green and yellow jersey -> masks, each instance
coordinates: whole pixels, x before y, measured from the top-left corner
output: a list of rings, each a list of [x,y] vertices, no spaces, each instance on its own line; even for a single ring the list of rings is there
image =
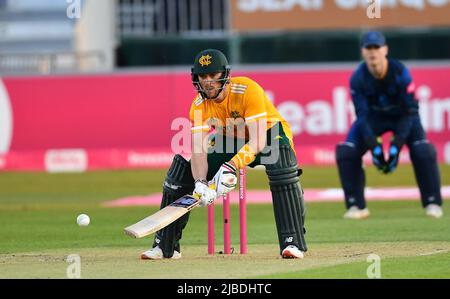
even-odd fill
[[[248,142],[248,130],[239,130],[239,128],[251,122],[259,120],[263,118],[267,118],[267,129],[269,129],[279,122],[282,125],[283,129],[291,144],[293,146],[292,132],[289,125],[276,109],[265,93],[262,87],[250,78],[244,77],[233,77],[227,86],[228,94],[225,100],[219,103],[209,100],[205,100],[198,94],[195,98],[191,106],[190,113],[190,118],[192,125],[192,132],[207,131],[214,129],[219,133],[228,136],[243,138],[240,133],[245,131],[245,137]]]

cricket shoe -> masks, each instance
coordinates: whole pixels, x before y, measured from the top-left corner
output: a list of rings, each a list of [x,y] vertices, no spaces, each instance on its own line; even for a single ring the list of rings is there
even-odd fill
[[[344,218],[347,219],[364,219],[369,217],[370,213],[368,209],[367,208],[361,209],[356,206],[351,206],[344,215]]]
[[[443,215],[443,211],[441,207],[441,206],[434,204],[430,204],[425,207],[426,212],[426,215],[430,217],[437,218],[441,218]]]
[[[283,259],[301,259],[304,257],[304,253],[295,246],[293,245],[289,245],[283,250],[281,255]]]
[[[146,260],[157,260],[162,259],[164,258],[163,253],[160,247],[158,246],[155,247],[142,253],[141,255],[141,259]],[[180,259],[181,257],[181,253],[175,250],[173,256],[169,259]]]

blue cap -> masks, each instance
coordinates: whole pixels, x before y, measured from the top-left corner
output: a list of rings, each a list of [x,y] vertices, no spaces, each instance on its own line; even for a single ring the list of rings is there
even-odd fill
[[[369,46],[377,46],[381,47],[386,45],[386,40],[384,36],[381,32],[375,31],[371,31],[364,34],[361,40],[361,48],[365,48]]]

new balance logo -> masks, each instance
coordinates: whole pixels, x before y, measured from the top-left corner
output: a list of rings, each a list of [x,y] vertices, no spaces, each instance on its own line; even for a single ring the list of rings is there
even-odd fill
[[[285,240],[286,243],[290,243],[293,242],[293,237],[287,237]]]
[[[164,186],[174,190],[177,190],[183,186],[174,185],[169,183],[165,181],[164,184]]]

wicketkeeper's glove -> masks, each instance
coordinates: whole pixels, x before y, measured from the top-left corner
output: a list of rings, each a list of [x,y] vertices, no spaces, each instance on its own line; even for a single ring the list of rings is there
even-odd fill
[[[389,150],[389,157],[385,168],[384,173],[392,173],[396,168],[398,164],[401,147],[401,146],[394,138],[390,145]]]
[[[384,172],[387,165],[384,155],[382,144],[380,139],[378,137],[376,145],[371,149],[371,151],[373,164],[376,166],[379,171]]]

